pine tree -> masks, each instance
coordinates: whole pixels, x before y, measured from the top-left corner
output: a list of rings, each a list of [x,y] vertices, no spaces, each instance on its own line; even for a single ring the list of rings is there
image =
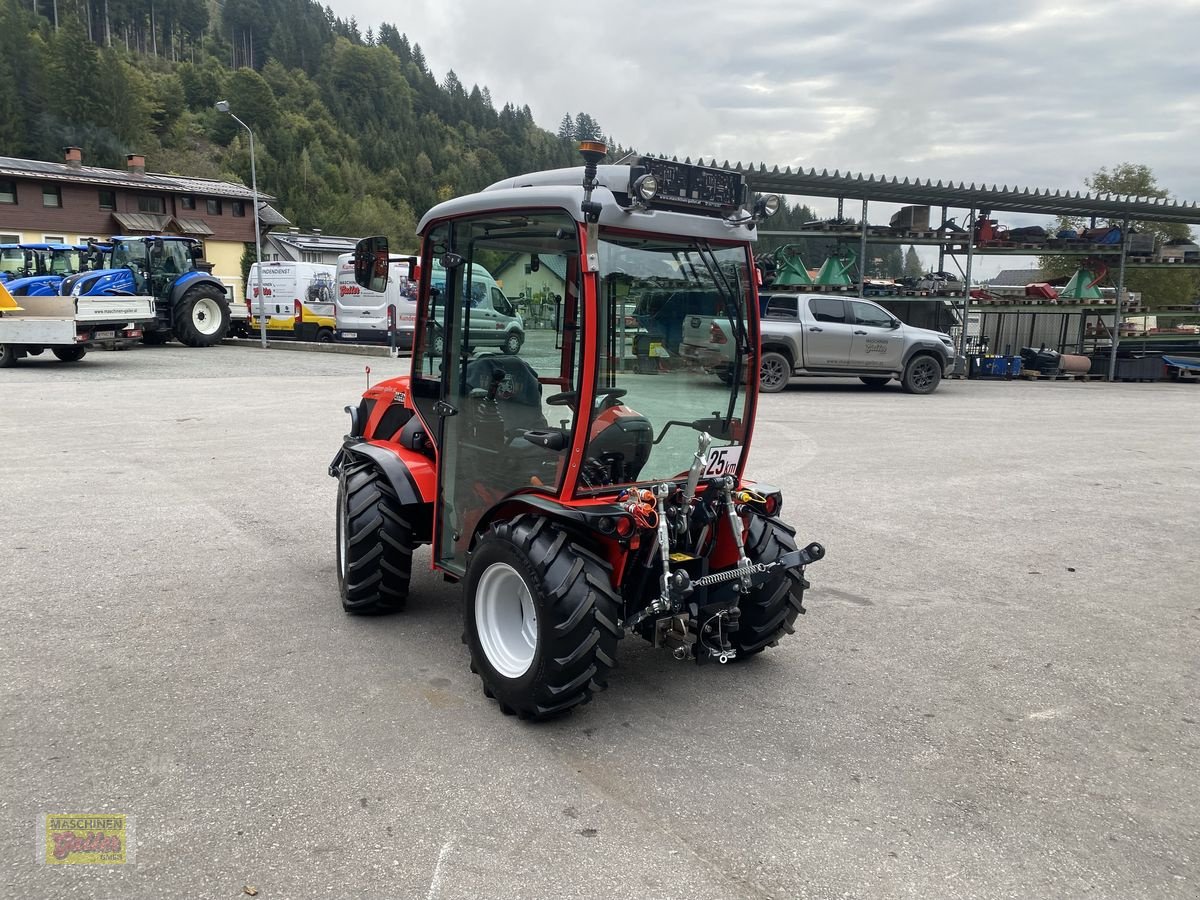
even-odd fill
[[[575,139],[575,123],[570,113],[566,113],[561,121],[557,132],[557,136],[560,140],[569,142]]]
[[[910,245],[904,256],[903,269],[903,277],[908,278],[920,278],[924,273],[924,268],[914,245]]]

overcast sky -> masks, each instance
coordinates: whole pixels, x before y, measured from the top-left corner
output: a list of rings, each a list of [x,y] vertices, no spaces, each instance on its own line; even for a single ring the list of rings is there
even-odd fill
[[[488,86],[498,107],[507,101],[529,105],[539,125],[555,131],[564,113],[586,111],[621,144],[649,153],[926,178],[1078,189],[1095,169],[1127,161],[1147,164],[1177,199],[1200,201],[1200,0],[1063,0],[1059,2],[942,0],[791,0],[787,2],[668,0],[640,3],[556,3],[539,0],[408,0],[404,5],[373,0],[329,0],[337,16],[357,18],[362,31],[388,20],[420,46],[438,79],[452,68],[466,86]]]

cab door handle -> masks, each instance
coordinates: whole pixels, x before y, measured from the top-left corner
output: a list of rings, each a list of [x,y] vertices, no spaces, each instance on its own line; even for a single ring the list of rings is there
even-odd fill
[[[813,326],[812,325],[809,329],[810,332],[822,332],[823,330],[821,327]]]
[[[867,333],[866,331],[862,330],[856,330],[853,334],[860,335],[866,335]]]

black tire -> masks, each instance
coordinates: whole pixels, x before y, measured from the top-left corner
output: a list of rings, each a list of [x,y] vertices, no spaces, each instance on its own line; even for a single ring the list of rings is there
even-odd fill
[[[316,335],[316,341],[319,343],[332,343],[334,340],[334,334],[332,330],[328,328],[320,328]]]
[[[928,394],[933,392],[939,384],[942,378],[943,365],[940,359],[930,354],[922,353],[912,357],[905,368],[901,383],[904,391],[914,394]]]
[[[86,347],[79,346],[67,347],[52,348],[52,352],[60,361],[70,363],[77,362],[83,359],[86,354]]]
[[[731,369],[721,369],[716,372],[716,374],[721,383],[728,386],[733,384],[733,375]]]
[[[861,376],[860,381],[870,389],[880,389],[884,387],[891,381],[890,377]]]
[[[144,345],[149,346],[158,346],[166,344],[171,338],[171,334],[166,331],[144,331],[141,340]]]
[[[523,335],[516,333],[509,333],[506,337],[502,347],[505,354],[512,355],[518,354],[523,344]]]
[[[441,357],[444,351],[444,337],[442,332],[439,328],[434,334],[431,343],[431,349],[434,356]]]
[[[796,617],[805,612],[802,601],[806,584],[797,570],[775,570],[764,584],[757,585],[752,593],[744,597],[739,605],[740,613],[738,629],[730,633],[730,640],[741,658],[756,654],[794,631]],[[797,548],[792,531],[779,520],[755,515],[750,519],[746,540],[746,554],[754,563],[769,563]]]
[[[205,347],[217,345],[229,332],[230,314],[228,302],[223,291],[211,284],[203,283],[188,289],[173,309],[173,332],[179,341],[189,347]]]
[[[396,612],[404,608],[408,595],[413,545],[412,528],[392,487],[379,469],[370,461],[355,460],[344,464],[339,478],[336,513],[337,555],[336,559],[339,588],[343,609],[351,614],[374,615]]]
[[[762,354],[760,361],[760,391],[764,393],[774,393],[783,391],[788,385],[792,369],[791,361],[784,354],[773,351],[767,351]]]
[[[19,357],[16,348],[11,344],[0,343],[0,368],[7,368],[15,366]]]
[[[605,689],[609,672],[616,666],[616,649],[624,631],[619,627],[620,603],[610,584],[610,568],[597,554],[575,542],[555,524],[542,516],[527,515],[491,526],[472,553],[464,585],[464,639],[470,650],[472,670],[480,676],[485,695],[496,699],[503,713],[537,720],[552,717],[590,700],[593,693]],[[481,628],[494,635],[488,623],[496,617],[480,609],[486,605],[487,585],[499,573],[502,585],[515,585],[518,577],[527,597],[513,597],[519,607],[513,612],[524,633],[523,600],[528,600],[534,612],[532,655],[523,671],[506,674],[496,668],[481,638]],[[505,593],[499,593],[504,612],[509,611]],[[496,654],[494,639],[488,644]]]

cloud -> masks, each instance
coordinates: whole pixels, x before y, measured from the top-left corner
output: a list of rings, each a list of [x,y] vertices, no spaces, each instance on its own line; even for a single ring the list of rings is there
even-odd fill
[[[1200,137],[1200,59],[1192,47],[1200,29],[1200,5],[1190,0],[1163,0],[1146,9],[1111,0],[1011,0],[1007,2],[813,2],[790,4],[752,0],[731,4],[695,0],[657,0],[652,4],[548,4],[530,1],[387,4],[374,0],[335,0],[336,15],[357,17],[362,30],[388,20],[420,44],[435,74],[453,68],[465,85],[487,85],[497,103],[528,104],[540,125],[553,131],[565,113],[588,112],[618,141],[645,152],[923,177],[1079,190],[1097,168],[1127,161],[1145,163],[1179,199],[1200,199],[1200,173],[1193,161]]]

